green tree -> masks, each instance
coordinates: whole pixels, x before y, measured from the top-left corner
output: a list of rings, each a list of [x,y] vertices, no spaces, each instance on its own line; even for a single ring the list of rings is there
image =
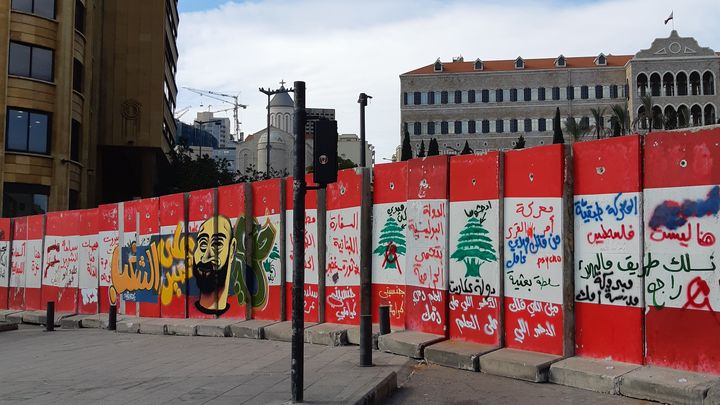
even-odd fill
[[[168,153],[169,168],[161,173],[159,182],[161,186],[158,191],[162,194],[184,192],[232,184],[237,181],[238,173],[230,170],[230,162],[226,159],[215,159],[206,154],[197,157],[193,157],[193,149],[188,145],[186,140],[181,139],[180,143]]]
[[[560,113],[559,107],[557,107],[555,117],[553,120],[553,144],[563,144],[565,143],[562,130],[561,128]]]
[[[410,138],[409,134],[407,130],[405,130],[403,137],[400,161],[406,161],[412,159],[413,157],[412,147],[410,142]]]
[[[339,156],[338,155],[337,162],[337,170],[341,170],[358,167],[358,164],[354,163],[352,160],[343,158]],[[306,167],[306,173],[313,173],[314,171],[314,167],[315,166],[311,165]],[[285,174],[286,177],[289,174]]]
[[[471,149],[467,140],[466,141],[464,147],[461,152],[460,154],[463,155],[473,154],[474,152],[472,148]]]
[[[439,145],[436,139],[432,137],[429,144],[427,156],[436,156],[440,154],[439,151]]]
[[[612,115],[615,119],[616,123],[619,128],[619,131],[621,135],[627,134],[630,128],[629,116],[627,102],[623,104],[615,104],[611,106]]]
[[[426,156],[424,140],[421,140],[421,144],[419,152],[418,151],[417,157],[424,157]]]
[[[603,118],[605,114],[606,110],[605,108],[591,108],[590,110],[595,124],[594,127],[596,136],[596,140],[601,138],[601,134],[604,128],[603,122]]]
[[[521,149],[525,148],[525,140],[523,135],[521,134],[516,142],[516,143],[513,149]]]
[[[484,218],[480,219],[474,216],[470,218],[465,226],[460,232],[457,249],[452,253],[451,258],[464,263],[466,267],[466,272],[465,277],[480,277],[479,269],[482,264],[486,262],[497,261],[496,253],[492,245],[491,239],[487,236],[489,233],[483,226]]]
[[[384,257],[383,267],[386,269],[400,269],[397,256],[406,254],[406,239],[404,230],[393,217],[388,217],[380,233],[378,245],[372,253]]]
[[[573,116],[569,116],[566,120],[564,124],[565,132],[569,133],[573,138],[575,142],[579,141],[586,136],[590,129],[582,120],[579,123]]]

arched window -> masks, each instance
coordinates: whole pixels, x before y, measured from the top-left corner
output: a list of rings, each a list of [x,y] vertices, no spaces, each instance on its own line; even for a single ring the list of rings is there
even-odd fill
[[[429,91],[427,94],[427,103],[430,105],[434,105],[435,103],[435,92],[433,91]]]
[[[684,128],[688,126],[689,125],[690,115],[688,108],[684,105],[681,105],[678,109],[677,113],[678,123],[678,127],[680,128]]]
[[[457,134],[461,134],[462,132],[462,122],[460,121],[455,121],[454,124],[454,133]]]
[[[442,121],[441,124],[441,134],[448,134],[448,122],[446,121]]]
[[[680,96],[686,96],[688,93],[688,89],[687,87],[688,83],[687,76],[684,72],[680,72],[676,75],[676,79],[677,95]]]
[[[468,90],[468,103],[475,103],[476,101],[476,94],[475,90]]]
[[[518,132],[518,120],[516,119],[511,119],[510,122],[510,132],[514,133]]]
[[[637,77],[637,83],[638,95],[641,96],[645,96],[647,92],[648,83],[648,79],[645,73],[640,73]]]
[[[589,93],[588,86],[584,85],[585,86],[581,86],[581,99],[588,99],[589,97]]]
[[[525,64],[523,59],[520,57],[518,57],[515,62],[515,68],[518,69],[523,69],[525,68]]]
[[[531,101],[532,93],[531,89],[529,88],[524,88],[524,101]]]
[[[502,102],[503,100],[503,90],[501,89],[496,89],[496,94],[495,101],[498,102]]]
[[[652,108],[653,114],[653,128],[656,129],[662,129],[663,127],[662,110],[660,106],[656,105]]]
[[[441,103],[443,104],[447,104],[448,102],[448,92],[446,91],[442,91],[441,94]]]
[[[675,82],[672,73],[668,72],[664,74],[663,79],[664,95],[667,96],[674,96]]]
[[[413,134],[416,135],[420,135],[421,133],[421,123],[419,122],[415,122],[414,125],[414,129]]]
[[[701,126],[702,124],[702,111],[700,106],[696,104],[691,107],[690,113],[692,122],[692,126]]]
[[[596,85],[595,88],[595,98],[598,99],[602,99],[604,96],[604,89],[602,85]]]
[[[525,120],[524,118],[524,131],[527,132],[531,132],[532,130],[532,121],[530,118],[526,118]]]
[[[552,99],[555,100],[559,100],[560,98],[560,90],[558,86],[552,88]]]
[[[504,132],[504,120],[500,119],[497,119],[496,121],[496,125],[495,127],[496,131],[494,132],[499,133],[500,133]]]
[[[474,70],[483,70],[483,63],[480,59],[476,59],[475,63],[474,64]]]
[[[701,88],[699,87],[701,86],[700,79],[700,75],[698,72],[694,71],[689,76],[691,91],[691,95],[695,96],[700,95]]]
[[[703,94],[706,95],[713,95],[715,94],[714,87],[715,87],[714,83],[714,79],[713,75],[710,71],[706,71],[703,75]]]
[[[644,106],[640,106],[638,110],[638,115],[640,127],[642,129],[648,129],[648,123],[646,111]]]
[[[482,133],[489,133],[490,131],[490,125],[489,120],[485,119],[486,120],[482,120]]]
[[[573,100],[574,98],[574,86],[567,86],[566,91],[567,99],[569,100]]]
[[[435,133],[435,122],[431,121],[429,122],[427,122],[427,134],[430,135],[434,135]]]
[[[661,90],[661,79],[659,74],[657,73],[653,73],[650,77],[650,82],[651,96],[656,97],[656,96],[660,96]]]
[[[471,134],[475,134],[476,132],[476,122],[475,120],[472,120],[468,121],[468,133]]]
[[[511,90],[510,88],[510,101],[512,102],[516,102],[517,100],[517,90],[516,88],[512,88]]]
[[[677,113],[674,107],[670,105],[665,107],[664,113],[665,129],[671,130],[672,129],[676,129],[678,126],[678,120]]]
[[[544,132],[547,130],[547,126],[546,119],[544,118],[539,118],[538,121],[538,131],[543,132]]]
[[[443,68],[442,62],[441,62],[439,58],[438,58],[434,64],[434,71],[437,72],[442,72]]]
[[[462,101],[462,91],[460,90],[456,90],[454,93],[454,100],[455,104],[460,104]]]
[[[706,104],[704,111],[705,121],[705,125],[712,125],[716,123],[715,113],[715,109],[713,105],[709,104],[707,106]]]

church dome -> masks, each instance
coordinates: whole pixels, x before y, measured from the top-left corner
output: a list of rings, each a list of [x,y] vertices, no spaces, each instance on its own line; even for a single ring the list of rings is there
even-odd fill
[[[271,144],[285,143],[285,137],[291,135],[275,127],[271,127],[270,136],[270,140]],[[258,141],[258,145],[267,143],[267,137],[265,132],[260,135]]]
[[[288,93],[279,93],[274,95],[270,102],[270,107],[294,107],[294,102]]]

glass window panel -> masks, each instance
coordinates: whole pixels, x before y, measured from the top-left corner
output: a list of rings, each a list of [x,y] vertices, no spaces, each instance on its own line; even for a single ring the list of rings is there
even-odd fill
[[[44,17],[52,19],[56,18],[55,17],[55,0],[34,0],[34,14]]]
[[[12,0],[12,9],[14,10],[32,13],[32,5],[33,1],[31,0]]]
[[[8,74],[29,77],[30,75],[30,70],[31,48],[28,46],[22,44],[11,42],[10,44]]]
[[[53,51],[48,49],[43,48],[33,47],[32,52],[32,77],[41,80],[52,81],[53,67]]]
[[[48,153],[48,130],[49,120],[47,115],[39,113],[30,113],[29,135],[28,148],[28,152],[41,153]]]
[[[28,117],[28,112],[13,109],[9,109],[7,119],[8,123],[7,125],[8,129],[7,134],[7,150],[16,150],[23,151],[27,150],[27,139]]]

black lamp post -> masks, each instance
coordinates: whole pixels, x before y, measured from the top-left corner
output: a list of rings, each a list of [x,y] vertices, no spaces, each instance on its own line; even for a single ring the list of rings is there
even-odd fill
[[[271,96],[276,94],[283,93],[289,93],[294,91],[292,88],[288,89],[284,88],[285,81],[280,81],[281,87],[275,90],[267,89],[260,87],[259,91],[267,95],[267,120],[266,141],[267,139],[266,148],[266,168],[265,177],[270,179],[270,110],[270,106]]]
[[[360,141],[361,145],[360,158],[360,167],[366,167],[366,155],[365,132],[365,108],[368,103],[368,99],[373,98],[365,93],[360,93],[358,101],[360,105]]]

